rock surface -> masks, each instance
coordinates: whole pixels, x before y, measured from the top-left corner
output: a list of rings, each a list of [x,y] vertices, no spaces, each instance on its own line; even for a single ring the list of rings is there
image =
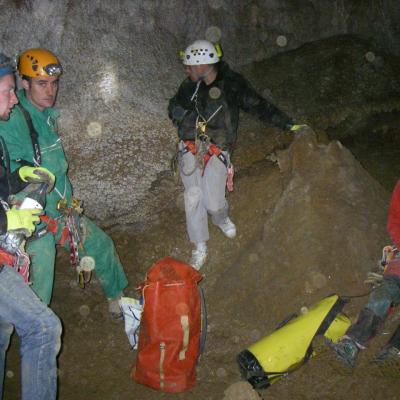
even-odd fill
[[[249,383],[245,382],[237,382],[228,387],[224,392],[225,396],[224,396],[223,400],[259,400],[260,398],[257,392],[253,389]]]
[[[190,392],[173,395],[163,394],[132,382],[129,372],[135,359],[135,352],[131,351],[122,324],[116,324],[109,320],[106,302],[95,279],[85,290],[70,286],[74,275],[68,262],[68,256],[59,256],[52,307],[63,320],[65,331],[60,359],[60,399],[86,400],[90,398],[151,400],[160,398],[202,400],[233,400],[257,398],[255,392],[241,378],[235,358],[238,353],[274,330],[279,323],[294,313],[305,312],[309,306],[334,292],[343,295],[358,295],[369,291],[363,284],[367,271],[374,269],[380,256],[382,246],[388,243],[385,227],[389,193],[368,175],[347,149],[336,142],[320,143],[311,131],[297,133],[290,147],[277,153],[275,165],[264,159],[241,166],[236,176],[235,189],[229,196],[232,218],[238,226],[238,237],[230,241],[215,227],[210,224],[209,260],[202,269],[208,319],[207,344],[198,366],[198,383]],[[317,354],[303,367],[258,394],[265,399],[318,399],[353,400],[369,398],[372,390],[376,400],[395,398],[398,394],[398,378],[392,378],[396,370],[377,374],[368,361],[379,344],[388,338],[388,334],[379,336],[360,358],[360,365],[352,375],[343,370],[323,343],[316,350]],[[147,270],[157,260],[167,255],[189,260],[191,247],[186,236],[184,211],[174,203],[161,212],[159,221],[146,231],[120,233],[114,237],[130,282],[126,294],[131,297],[137,296],[135,289],[143,280]],[[18,398],[19,377],[17,372],[15,377],[6,381],[6,398]],[[353,319],[367,298],[353,298],[344,311]],[[7,369],[18,372],[18,347],[13,345]],[[270,131],[264,149],[273,148],[274,134]],[[392,332],[389,323],[383,332]]]
[[[277,160],[281,173],[282,185],[277,200],[264,216],[264,226],[261,238],[248,243],[247,251],[258,254],[260,261],[251,264],[246,257],[239,257],[229,269],[230,274],[221,278],[217,285],[220,290],[212,295],[221,294],[220,303],[222,308],[233,312],[250,326],[259,323],[259,313],[251,310],[258,310],[260,304],[275,304],[284,292],[292,294],[279,307],[289,314],[300,307],[298,298],[306,298],[310,301],[316,301],[324,293],[336,292],[340,294],[347,294],[355,284],[364,280],[366,273],[374,267],[386,234],[385,221],[389,199],[383,187],[372,179],[346,148],[336,141],[325,144],[318,143],[313,132],[306,130],[298,134],[289,148],[277,154]],[[274,312],[263,316],[264,324],[272,323]],[[234,296],[226,296],[227,291],[240,294]],[[241,288],[250,288],[251,296]]]
[[[287,112],[300,121],[307,122],[317,131],[326,130],[335,138],[344,138],[359,134],[361,129],[371,123],[371,116],[400,111],[400,58],[375,49],[371,41],[362,40],[358,37],[348,35],[332,37],[306,44],[295,50],[284,53],[267,60],[255,63],[243,68],[245,74],[265,97],[284,108]]]
[[[71,164],[71,175],[78,197],[85,199],[86,213],[106,225],[133,224],[138,227],[158,219],[167,202],[174,197],[165,178],[174,149],[175,132],[166,115],[167,100],[174,92],[183,76],[176,51],[198,37],[221,41],[225,54],[225,59],[236,68],[297,48],[305,43],[340,34],[356,34],[373,41],[374,47],[400,55],[399,32],[396,24],[400,17],[399,1],[393,0],[376,0],[368,2],[332,0],[294,2],[290,0],[245,1],[209,0],[205,3],[195,3],[184,0],[166,1],[155,0],[142,2],[127,0],[108,2],[97,0],[76,1],[68,0],[1,0],[0,5],[1,49],[13,55],[29,47],[46,46],[59,56],[65,71],[61,84],[58,105],[61,111],[60,127],[67,155]],[[273,91],[272,96],[280,105],[296,116],[298,103],[290,98],[290,93],[303,87],[301,81],[313,88],[311,98],[322,88],[307,78],[310,65],[296,62],[295,66],[301,80],[282,79],[282,91]],[[334,65],[325,71],[335,86],[344,76],[344,85],[351,86],[351,77],[344,73],[347,67],[330,50],[323,63]],[[310,47],[306,50],[315,61],[314,70],[321,69],[318,54],[312,55],[316,48]],[[366,63],[366,68],[380,68],[378,59]],[[281,73],[289,73],[292,58]],[[337,120],[331,118],[326,126],[337,124]],[[311,108],[308,113],[318,113],[320,108]],[[343,110],[339,107],[339,121],[343,118]],[[329,88],[330,83],[327,79],[323,86]]]

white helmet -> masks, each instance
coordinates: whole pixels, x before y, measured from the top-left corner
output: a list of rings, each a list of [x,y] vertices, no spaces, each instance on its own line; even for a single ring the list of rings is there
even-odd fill
[[[197,40],[191,44],[186,49],[182,54],[183,64],[191,66],[195,65],[214,64],[220,61],[220,57],[222,56],[222,52],[220,46],[217,44],[215,45],[208,41],[204,40]]]

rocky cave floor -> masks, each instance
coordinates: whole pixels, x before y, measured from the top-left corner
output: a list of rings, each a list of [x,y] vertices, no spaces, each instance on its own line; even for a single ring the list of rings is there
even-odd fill
[[[95,278],[84,291],[78,287],[66,253],[60,251],[57,260],[56,279],[52,307],[61,318],[64,326],[62,350],[59,359],[59,399],[87,400],[92,399],[122,400],[129,399],[147,400],[165,398],[202,400],[301,399],[398,399],[398,381],[400,374],[400,363],[379,368],[368,361],[387,338],[400,318],[399,314],[393,314],[383,332],[361,356],[358,367],[352,372],[342,368],[320,340],[316,342],[317,355],[299,370],[257,394],[241,379],[235,359],[238,352],[273,330],[277,323],[288,316],[286,304],[298,304],[297,312],[302,305],[311,303],[303,279],[293,281],[290,291],[280,290],[280,298],[272,298],[249,312],[257,323],[253,326],[244,324],[234,311],[221,308],[217,297],[252,296],[253,291],[264,290],[268,293],[268,286],[260,289],[258,279],[247,280],[240,293],[226,285],[221,290],[220,281],[232,277],[236,270],[230,267],[239,262],[251,274],[254,270],[268,268],[268,259],[263,259],[262,252],[254,252],[254,246],[261,246],[265,217],[281,193],[282,177],[277,166],[264,156],[274,148],[287,146],[289,141],[281,140],[274,130],[267,140],[262,140],[250,127],[247,136],[254,140],[254,146],[241,150],[239,143],[236,159],[237,169],[234,193],[229,194],[232,216],[238,227],[237,240],[227,240],[219,230],[210,224],[209,260],[202,270],[208,313],[208,335],[206,348],[198,367],[198,384],[188,392],[174,395],[161,393],[135,383],[130,379],[130,370],[135,358],[135,351],[131,350],[122,323],[110,320],[105,299]],[[148,268],[157,260],[167,255],[186,260],[190,254],[190,247],[186,236],[181,194],[159,213],[157,222],[141,232],[113,230],[112,234],[130,282],[126,295],[136,297],[135,287],[142,281]],[[19,373],[18,338],[14,335],[8,358],[6,373],[5,400],[19,399]],[[353,299],[346,310],[351,317],[355,316],[366,298]],[[352,288],[352,294],[366,293],[367,289],[362,282],[346,282],[346,288]],[[279,282],[280,271],[275,268],[270,281]],[[328,287],[317,292],[317,297],[322,298],[330,293]],[[381,168],[392,165],[386,157],[379,164]],[[370,150],[362,152],[366,161]],[[346,271],[343,267],[343,279],[346,280]],[[388,191],[393,182],[386,183]],[[174,196],[182,191],[177,187]],[[265,324],[264,319],[275,322]],[[281,228],[290,230],[289,226]]]

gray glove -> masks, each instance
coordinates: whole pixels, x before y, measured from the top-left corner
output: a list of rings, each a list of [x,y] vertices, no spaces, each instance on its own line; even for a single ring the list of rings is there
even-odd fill
[[[186,110],[182,107],[180,105],[176,105],[171,109],[170,116],[174,125],[179,125],[183,120],[188,111],[189,110]]]
[[[363,282],[367,284],[371,284],[374,286],[378,286],[381,284],[382,284],[384,278],[382,274],[380,274],[372,272],[368,272],[367,277],[367,279]]]

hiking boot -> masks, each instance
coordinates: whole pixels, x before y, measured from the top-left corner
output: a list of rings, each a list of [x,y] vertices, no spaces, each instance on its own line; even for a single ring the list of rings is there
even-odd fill
[[[108,299],[108,309],[112,319],[115,320],[122,320],[123,318],[123,313],[120,307],[119,302],[119,301],[121,297],[119,295],[119,297],[112,299]]]
[[[207,246],[205,242],[199,242],[201,243],[197,243],[196,247],[192,252],[191,258],[189,262],[192,266],[194,269],[198,270],[203,266],[206,260],[208,252],[207,250]]]
[[[388,360],[393,361],[400,360],[400,325],[394,333],[388,342],[381,350],[376,356],[373,360],[373,362],[382,363]]]
[[[355,341],[349,338],[344,338],[335,344],[330,344],[330,347],[335,351],[337,359],[341,362],[346,366],[353,369],[358,354],[360,350]]]
[[[229,217],[226,217],[218,226],[224,234],[227,237],[232,239],[235,238],[236,234],[236,227]]]
[[[366,345],[370,339],[376,335],[383,323],[383,319],[377,315],[371,310],[365,307],[360,312],[357,319],[356,323],[351,325],[346,332],[346,337],[352,338],[355,342],[359,344],[361,348]]]

